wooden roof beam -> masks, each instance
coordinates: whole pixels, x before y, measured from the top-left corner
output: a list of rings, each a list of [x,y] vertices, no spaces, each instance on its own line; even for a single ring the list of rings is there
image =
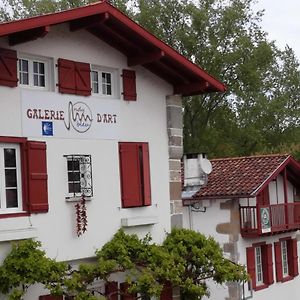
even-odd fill
[[[134,56],[128,57],[127,62],[129,67],[140,65],[143,65],[154,62],[159,60],[165,56],[165,52],[161,50],[157,51],[149,53],[144,53],[137,56]]]
[[[103,23],[109,19],[109,13],[106,12],[106,13],[99,14],[86,17],[85,17],[71,21],[69,27],[70,25],[70,31],[75,31],[83,29],[86,29],[91,27],[96,26]]]
[[[181,94],[185,96],[189,95],[189,96],[207,92],[210,87],[209,83],[206,81],[202,81],[204,82],[199,82],[186,84],[182,85],[175,85],[174,88],[174,94]]]
[[[50,26],[41,26],[43,27],[39,27],[27,30],[14,33],[9,35],[9,45],[12,46],[30,41],[31,41],[35,40],[39,38],[43,38],[46,34],[48,34],[50,30]]]

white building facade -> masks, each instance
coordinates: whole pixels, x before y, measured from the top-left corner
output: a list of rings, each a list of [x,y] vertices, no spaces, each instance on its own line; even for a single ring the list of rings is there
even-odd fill
[[[181,215],[177,207],[180,200],[180,189],[173,187],[180,184],[180,162],[182,147],[181,95],[185,95],[226,90],[222,84],[153,36],[108,3],[104,1],[83,8],[7,23],[0,24],[0,93],[1,97],[0,138],[1,197],[0,208],[0,259],[3,260],[9,251],[11,242],[28,238],[40,240],[48,256],[59,261],[76,262],[92,258],[96,250],[108,242],[121,226],[127,233],[137,233],[140,237],[150,232],[154,241],[160,243],[171,228],[171,215],[177,223]],[[75,205],[80,203],[83,194],[86,208],[86,220],[77,223]],[[31,290],[24,299],[36,299],[46,293],[37,288]]]

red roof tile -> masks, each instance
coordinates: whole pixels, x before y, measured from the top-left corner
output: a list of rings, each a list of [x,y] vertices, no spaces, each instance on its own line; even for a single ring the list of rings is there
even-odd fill
[[[219,159],[212,159],[211,162],[213,167],[213,171],[208,178],[208,184],[200,189],[190,200],[199,199],[215,199],[241,197],[254,197],[271,177],[275,176],[279,170],[286,165],[291,159],[295,165],[296,163],[296,169],[300,172],[300,166],[290,155],[264,155],[260,156],[255,156],[231,158]]]

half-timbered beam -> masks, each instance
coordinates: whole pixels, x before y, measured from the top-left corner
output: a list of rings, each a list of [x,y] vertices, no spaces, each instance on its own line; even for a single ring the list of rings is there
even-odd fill
[[[143,65],[154,62],[159,60],[165,56],[165,52],[161,50],[158,51],[150,53],[144,53],[140,55],[136,56],[128,57],[128,58],[127,62],[129,67],[140,65]]]
[[[86,29],[97,25],[103,23],[109,19],[109,14],[107,13],[102,13],[104,14],[99,14],[91,16],[78,19],[70,22],[70,31],[75,31],[83,29]]]
[[[9,35],[9,45],[11,46],[23,43],[30,41],[36,40],[36,39],[44,37],[45,35],[49,33],[50,29],[50,26],[42,26],[44,27],[40,27],[28,30],[15,33]]]

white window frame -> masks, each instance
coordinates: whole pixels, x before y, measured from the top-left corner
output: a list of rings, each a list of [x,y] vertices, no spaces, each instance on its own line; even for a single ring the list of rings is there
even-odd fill
[[[26,54],[19,54],[18,61],[18,75],[20,86],[20,87],[25,88],[34,89],[44,91],[42,90],[48,91],[53,89],[53,72],[51,66],[52,59],[44,57],[37,56],[33,56]],[[45,64],[44,65],[45,79],[45,86],[35,86],[34,83],[34,75],[33,66],[34,62],[41,63]],[[28,61],[28,84],[22,84],[20,80],[20,68],[19,64],[20,60],[24,60]]]
[[[263,277],[263,270],[262,253],[262,248],[261,246],[257,246],[256,248],[255,246],[255,268],[256,284],[257,286],[262,285],[264,284]]]
[[[289,261],[288,254],[288,245],[286,240],[282,240],[280,244],[281,244],[281,252],[282,268],[282,272],[283,278],[289,276],[289,272],[288,259]]]
[[[118,73],[116,69],[108,68],[107,67],[95,66],[91,65],[91,81],[92,95],[94,96],[112,99],[115,99],[120,98],[119,93],[119,83],[117,79],[118,77]],[[111,75],[111,94],[112,95],[103,93],[103,89],[102,86],[103,84],[102,79],[102,75],[103,73],[107,73]],[[93,79],[93,72],[97,72],[98,76],[98,93],[94,92]]]
[[[4,143],[0,143],[0,206],[1,204],[0,210],[0,214],[22,212],[22,187],[21,166],[20,151],[20,147],[18,144]],[[14,208],[7,208],[6,193],[5,173],[4,150],[4,149],[8,148],[15,149],[16,157],[16,165],[17,187],[18,206]]]

